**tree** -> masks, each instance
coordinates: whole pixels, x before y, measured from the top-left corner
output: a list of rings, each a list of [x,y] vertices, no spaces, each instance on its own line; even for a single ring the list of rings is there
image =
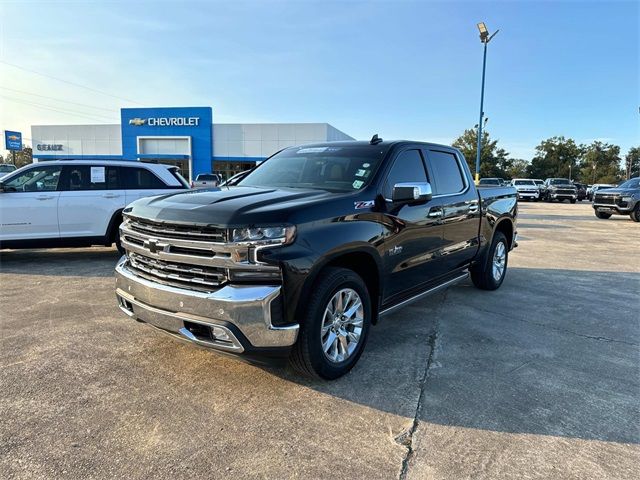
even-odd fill
[[[580,163],[581,178],[586,183],[607,183],[614,184],[621,180],[624,176],[621,168],[620,147],[599,141],[595,141],[587,147]]]
[[[577,177],[578,171],[576,167],[584,149],[582,146],[576,144],[572,138],[567,139],[563,136],[554,136],[541,142],[536,148],[536,153],[528,169],[529,175],[533,178],[539,178],[543,179],[555,177],[573,178]]]
[[[507,170],[507,178],[520,178],[527,177],[527,174],[530,164],[529,162],[523,159],[513,159],[510,166]]]
[[[627,179],[636,177],[640,176],[640,147],[633,147],[629,149],[629,150],[625,158],[625,171]]]
[[[486,130],[482,132],[480,167],[480,177],[499,177],[504,178],[508,176],[507,171],[511,164],[511,160],[508,153],[503,149],[497,146],[499,140],[491,140],[488,132]],[[463,134],[454,141],[452,145],[457,148],[463,153],[471,171],[475,173],[475,167],[478,135],[477,128],[465,130]]]
[[[8,154],[5,160],[7,163],[11,163],[15,164],[17,168],[33,163],[32,150],[30,147],[25,147],[23,146],[22,150],[12,152]]]

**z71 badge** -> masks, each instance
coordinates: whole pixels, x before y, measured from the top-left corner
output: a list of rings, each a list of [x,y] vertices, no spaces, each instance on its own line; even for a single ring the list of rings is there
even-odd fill
[[[374,206],[375,202],[374,200],[371,200],[367,201],[360,201],[354,202],[354,208],[357,209],[363,209],[370,208]]]

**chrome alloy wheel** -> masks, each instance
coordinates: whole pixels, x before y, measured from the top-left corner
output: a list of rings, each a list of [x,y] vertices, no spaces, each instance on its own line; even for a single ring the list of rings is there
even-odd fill
[[[321,327],[321,339],[323,352],[327,359],[334,363],[342,362],[348,359],[355,351],[359,343],[363,329],[364,311],[362,300],[356,291],[349,288],[344,288],[335,293],[326,306]]]
[[[506,261],[506,248],[504,243],[501,240],[496,246],[493,257],[492,274],[495,281],[498,282],[500,281],[503,275],[505,269]]]

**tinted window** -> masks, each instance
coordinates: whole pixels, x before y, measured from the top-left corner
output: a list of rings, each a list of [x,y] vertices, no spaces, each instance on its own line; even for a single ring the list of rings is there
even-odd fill
[[[5,173],[14,171],[17,168],[13,165],[0,165],[0,173]]]
[[[125,178],[125,184],[127,189],[164,189],[169,188],[157,177],[147,169],[130,167],[122,167],[121,170]]]
[[[98,190],[117,189],[122,188],[119,179],[119,168],[114,166],[94,165],[70,165],[63,168],[64,174],[64,184],[62,189],[68,191],[77,191]]]
[[[432,172],[432,176],[435,184],[435,193],[441,195],[461,192],[464,188],[464,184],[461,171],[456,157],[452,153],[440,151],[428,150],[429,158]]]
[[[535,185],[535,183],[533,181],[529,180],[517,180],[513,183],[516,185],[521,185],[519,186],[528,185]]]
[[[396,159],[387,177],[384,190],[384,197],[391,200],[394,185],[398,183],[413,182],[426,182],[427,178],[421,154],[418,150],[408,150],[401,153]]]
[[[572,183],[567,179],[551,179],[550,182],[551,185],[571,185],[572,187]]]
[[[219,180],[217,175],[213,174],[199,174],[196,179],[198,181],[215,181]]]
[[[57,166],[35,167],[23,172],[4,182],[5,191],[22,192],[56,191],[58,187],[61,171],[61,167]]]

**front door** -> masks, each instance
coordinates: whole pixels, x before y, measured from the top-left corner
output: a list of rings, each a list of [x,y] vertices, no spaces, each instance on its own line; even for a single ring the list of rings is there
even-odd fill
[[[385,302],[396,300],[398,296],[410,293],[441,274],[438,253],[442,246],[442,232],[439,208],[430,201],[417,204],[395,204],[391,201],[394,184],[409,182],[428,182],[422,151],[418,149],[407,149],[398,154],[387,176],[382,193],[385,199],[385,211],[384,216],[388,232],[385,242],[384,269],[387,280],[384,294]]]
[[[16,175],[9,177],[3,181],[4,191],[0,193],[0,240],[50,239],[59,237],[58,214],[58,202],[60,194],[58,190],[61,171],[61,166],[46,166],[35,166]]]

